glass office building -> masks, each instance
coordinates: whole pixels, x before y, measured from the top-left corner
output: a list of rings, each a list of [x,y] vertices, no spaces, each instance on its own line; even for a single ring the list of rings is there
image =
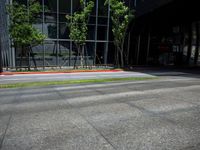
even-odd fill
[[[199,10],[197,1],[177,0],[125,0],[126,5],[132,8],[136,9],[136,18],[130,25],[130,32],[129,36],[125,41],[125,48],[129,49],[129,65],[200,65],[200,21]],[[43,44],[32,47],[34,59],[24,56],[24,66],[31,64],[34,68],[34,60],[35,60],[37,67],[54,67],[73,66],[75,60],[76,48],[69,36],[69,30],[67,26],[67,21],[65,16],[72,14],[80,9],[80,0],[38,0],[42,6],[42,10],[34,26],[47,36]],[[112,41],[113,37],[111,28],[112,24],[110,17],[110,7],[104,5],[105,0],[93,0],[95,5],[88,21],[88,34],[86,42],[84,58],[88,65],[95,65],[114,64],[115,52],[114,46]],[[4,22],[3,26],[1,26],[1,40],[4,48],[3,53],[4,65],[18,67],[20,63],[20,50],[15,50],[12,48],[7,48],[9,44],[8,31],[3,29],[7,28],[5,8],[4,6],[6,2],[11,4],[12,0],[1,0],[1,18]],[[17,0],[18,2],[27,4],[28,0]],[[78,64],[80,64],[80,60],[78,60]]]
[[[137,16],[136,22],[132,32],[131,43],[131,56],[132,58],[130,63],[136,65],[154,65],[177,66],[200,66],[200,11],[198,1],[176,0],[137,0],[136,12]]]
[[[12,49],[10,47],[10,43],[8,31],[8,19],[6,15],[6,5],[7,1],[5,0],[1,0],[0,3],[0,46],[1,52],[0,50],[2,58],[1,57],[0,61],[2,61],[3,66],[15,66],[15,62],[14,53]]]
[[[34,60],[36,61],[37,66],[46,66],[44,67],[53,66],[73,66],[75,59],[76,48],[72,41],[69,37],[69,30],[67,26],[67,21],[65,15],[71,15],[80,9],[80,0],[39,0],[42,7],[42,11],[38,17],[37,21],[33,26],[40,30],[44,34],[48,37],[45,39],[44,44],[33,47]],[[110,11],[109,6],[104,6],[104,1],[100,0],[95,0],[95,5],[91,14],[88,21],[88,33],[85,48],[85,55],[84,59],[87,60],[87,65],[104,64],[108,64],[108,53],[109,45],[112,43],[110,39]],[[19,65],[20,59],[20,51],[16,51],[16,65]],[[26,5],[28,0],[16,0]],[[29,58],[29,62],[33,66],[32,58]],[[80,62],[78,58],[78,65]]]
[[[76,48],[72,42],[69,37],[69,30],[67,26],[67,21],[65,16],[70,15],[80,9],[80,5],[79,0],[39,0],[42,7],[42,11],[38,17],[37,22],[33,25],[42,32],[47,37],[42,45],[39,45],[32,48],[34,56],[35,61],[37,66],[46,66],[44,67],[53,66],[73,66],[75,58]],[[100,63],[102,64],[107,63],[107,56],[109,40],[109,9],[104,5],[103,1],[96,0],[94,8],[88,21],[88,35],[85,48],[85,58],[88,64],[92,65],[93,64]],[[16,55],[16,65],[19,65],[20,57],[20,50]],[[34,65],[32,59],[33,58],[29,58],[31,65]],[[26,4],[28,0],[23,0],[23,3]]]
[[[37,17],[37,21],[33,26],[46,35],[46,39],[45,39],[43,44],[32,47],[33,55],[31,53],[32,58],[27,55],[23,55],[22,62],[22,66],[26,67],[30,64],[33,68],[36,62],[37,67],[54,67],[73,66],[75,59],[76,52],[77,50],[73,42],[69,37],[69,30],[67,24],[66,15],[71,15],[76,11],[80,10],[80,0],[38,0],[42,7],[41,13]],[[85,50],[84,58],[87,65],[98,65],[112,64],[114,59],[113,52],[114,48],[112,40],[112,36],[110,16],[110,9],[109,5],[104,5],[105,0],[93,0],[95,4],[91,14],[88,21],[88,33],[84,52]],[[6,48],[13,53],[8,59],[13,61],[15,63],[9,64],[4,64],[4,66],[13,67],[19,67],[21,59],[21,49],[15,49],[10,43],[10,48]],[[27,6],[29,0],[15,0],[19,3]],[[126,5],[133,5],[134,2],[131,0],[126,0]],[[4,4],[11,4],[14,0],[4,0]],[[6,20],[6,14],[4,11],[4,20]],[[79,57],[77,63],[80,64],[80,59]],[[7,20],[9,20],[9,16],[7,16]],[[5,30],[8,26],[4,27]],[[5,6],[3,6],[5,10]]]

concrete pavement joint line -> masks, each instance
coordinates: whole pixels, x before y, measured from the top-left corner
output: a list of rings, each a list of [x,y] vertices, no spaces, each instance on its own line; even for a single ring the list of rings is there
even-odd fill
[[[91,126],[104,140],[115,150],[117,150],[113,144],[98,130],[90,121],[83,116],[79,110],[80,109],[78,109],[73,105],[67,102],[69,106],[70,105],[73,109],[74,108],[75,111],[73,111],[77,114]],[[58,94],[62,99],[66,99],[66,97],[57,90],[56,91]]]
[[[9,117],[8,122],[6,126],[6,128],[1,141],[0,142],[0,150],[2,150],[4,140],[6,136],[7,132],[8,129],[11,121],[12,115],[13,117],[12,113],[12,111]],[[16,97],[15,95],[14,101],[19,100],[20,93],[19,90],[21,89],[16,90],[18,91]]]
[[[129,82],[131,81],[127,82],[113,83],[109,83],[97,84],[83,85],[77,86],[77,85],[65,87],[55,87],[56,90],[63,90],[61,91],[68,90],[80,89],[95,88],[108,87],[112,87],[116,85],[123,85],[138,84],[153,83],[166,82],[170,81],[168,82],[173,81],[178,81],[180,80],[175,80],[177,79],[170,80],[166,80],[166,79],[161,81],[160,79],[156,79],[158,80],[153,80],[139,81],[135,82],[137,81]],[[190,82],[194,80],[192,79],[181,79],[180,81],[184,81],[185,82]],[[16,92],[19,93],[16,91],[12,90],[12,94],[16,94]],[[30,91],[28,90],[29,91],[24,91],[25,94],[28,94],[26,93]],[[1,91],[3,92],[5,90],[1,89],[0,90]],[[42,97],[43,92],[41,93],[40,94]],[[44,88],[48,90],[49,88]],[[46,92],[45,89],[44,92]],[[39,91],[41,92],[41,90]],[[50,91],[46,91],[48,92]],[[44,95],[46,95],[45,93]]]
[[[178,122],[174,121],[166,116],[166,114],[170,114],[168,113],[172,114],[170,113],[184,112],[196,109],[199,110],[200,106],[198,105],[199,106],[190,107],[186,109],[171,110],[170,112],[159,112],[159,113],[148,110],[143,107],[141,107],[129,102],[128,102],[124,104],[127,104],[132,107],[137,109],[143,113],[151,117],[159,117],[159,119],[160,119],[167,122],[171,123],[173,125],[177,125],[177,123]],[[179,126],[184,128],[184,125],[180,124]]]
[[[141,112],[151,117],[159,117],[161,119],[171,123],[171,124],[176,125],[176,122],[170,119],[165,116],[164,115],[164,114],[157,113],[146,109],[143,107],[141,107],[129,102],[122,102],[132,107],[137,109]]]
[[[109,141],[110,140],[106,138],[94,125],[80,113],[80,111],[76,109],[79,113],[78,114],[91,126],[98,134],[99,132],[99,136],[100,134],[102,138],[103,137],[104,140],[115,150],[117,150],[117,148],[115,148],[115,146]]]
[[[188,146],[180,150],[199,150],[200,148],[200,143],[198,143],[193,146]]]
[[[60,100],[59,103],[61,105],[69,104],[74,105],[79,105],[82,103],[92,102],[96,102],[102,100],[106,100],[118,98],[126,98],[131,96],[144,95],[155,94],[163,92],[172,92],[170,91],[176,92],[176,91],[192,89],[200,88],[200,85],[198,85],[193,86],[180,87],[170,88],[165,88],[158,90],[159,89],[141,91],[125,92],[115,94],[111,94],[92,96],[87,96],[79,98],[72,98]],[[40,107],[45,106],[52,106],[52,107],[58,104],[58,101],[56,100],[51,100],[51,102],[47,101],[48,102],[26,102],[22,104],[14,105],[14,106],[11,104],[4,104],[0,106],[0,110],[3,111],[5,111],[5,106],[7,106],[7,107],[11,105],[12,106],[12,110],[15,109],[20,109],[24,107],[34,108],[38,106]]]
[[[114,94],[110,94],[102,95],[93,96],[78,98],[74,98],[68,99],[68,102],[75,103],[88,102],[93,101],[97,101],[102,99],[106,99],[117,98],[122,97],[120,98],[131,96],[149,94],[156,94],[162,92],[169,92],[174,91],[185,90],[197,88],[200,88],[200,85],[196,85],[192,86],[178,87],[158,89],[149,90],[139,91],[123,92]]]
[[[176,110],[170,110],[170,113],[174,113],[185,112],[187,109],[187,111],[196,110],[200,110],[200,105],[199,104],[195,104],[198,106],[196,106],[185,108],[180,108]],[[159,115],[164,115],[168,113],[169,112],[159,112]]]
[[[100,91],[102,90],[95,89],[95,92],[99,93],[101,95],[105,95],[105,92]]]
[[[10,114],[7,125],[6,126],[5,132],[3,133],[2,140],[0,142],[0,150],[2,150],[4,140],[9,126],[11,121],[12,115],[13,114]]]
[[[151,74],[160,75],[190,75],[191,73],[177,72],[156,72]]]
[[[104,87],[111,86],[122,85],[137,84],[149,83],[156,82],[163,82],[178,81],[184,81],[188,80],[189,81],[193,80],[196,81],[193,79],[169,79],[171,80],[167,79],[162,80],[156,79],[158,80],[154,80],[138,81],[130,81],[126,83],[122,82],[124,83],[106,83],[102,84],[88,85],[75,86],[71,87],[57,87],[54,89],[59,90],[63,90],[78,89],[93,88]]]

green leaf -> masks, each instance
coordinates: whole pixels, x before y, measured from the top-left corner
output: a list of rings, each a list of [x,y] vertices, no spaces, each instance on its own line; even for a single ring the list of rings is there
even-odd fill
[[[85,45],[85,43],[87,35],[88,28],[87,27],[87,23],[90,13],[91,13],[94,6],[94,2],[92,1],[90,1],[86,3],[85,4],[83,0],[80,0],[80,3],[82,7],[82,10],[78,12],[76,12],[70,16],[66,16],[68,22],[68,26],[70,33],[69,37],[75,42],[75,45]]]

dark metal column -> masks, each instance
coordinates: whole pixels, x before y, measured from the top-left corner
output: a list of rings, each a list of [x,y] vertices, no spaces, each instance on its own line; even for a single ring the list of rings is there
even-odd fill
[[[57,35],[56,39],[57,37],[56,42],[56,67],[58,67],[59,62],[57,61],[59,61],[58,57],[59,43],[59,0],[57,0],[57,20],[56,18],[57,22],[56,21],[57,25]]]
[[[137,0],[134,0],[134,5],[136,8],[137,4]]]
[[[194,60],[194,65],[198,65],[197,64],[199,53],[199,41],[200,37],[199,33],[200,35],[199,28],[199,22],[196,22],[196,48]]]
[[[106,40],[106,46],[104,54],[104,64],[107,64],[108,50],[109,40],[109,36],[110,22],[110,2],[109,0],[108,9],[108,13],[107,17],[108,15],[107,23],[107,27]]]
[[[96,0],[96,20],[95,25],[96,23],[95,32],[95,42],[94,55],[94,61],[93,63],[95,66],[96,62],[96,55],[97,49],[96,51],[97,47],[97,40],[98,32],[97,34],[98,30],[98,0]]]
[[[45,17],[44,19],[45,15],[44,17],[45,10],[44,5],[44,0],[42,0],[42,32],[44,35],[44,25]],[[45,70],[45,51],[44,40],[42,44],[43,44],[43,70]]]
[[[136,63],[138,66],[139,62],[139,57],[140,49],[141,35],[139,33],[138,38],[138,43],[136,57]]]
[[[3,71],[3,64],[2,53],[2,49],[1,36],[0,37],[0,73],[4,72]]]
[[[1,38],[1,34],[2,30],[1,32],[2,28],[2,23],[0,23],[0,73],[4,72],[3,71],[3,66],[2,62],[3,64],[2,53],[2,44],[1,41],[2,43]],[[0,14],[0,21],[4,19],[2,17]],[[0,5],[0,11],[2,6],[3,5]],[[0,2],[0,4],[1,4],[1,3]]]
[[[150,51],[151,38],[150,27],[149,28],[148,36],[147,47],[147,53],[146,60],[146,64],[148,64],[149,51]]]
[[[70,44],[69,57],[69,66],[71,66],[71,56],[73,47],[72,43],[73,45],[71,38],[70,40]],[[70,13],[71,17],[73,14],[73,0],[71,0],[71,4]],[[71,19],[70,22],[72,21]]]
[[[188,26],[188,33],[189,31],[188,38],[188,44],[187,57],[187,64],[190,64],[191,53],[192,47],[192,29],[191,22]]]

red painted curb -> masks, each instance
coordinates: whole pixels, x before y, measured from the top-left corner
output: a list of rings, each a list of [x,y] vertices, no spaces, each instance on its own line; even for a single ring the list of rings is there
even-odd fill
[[[58,72],[60,71],[56,72],[6,72],[0,73],[0,75],[13,75],[28,74],[57,74],[61,73],[59,74],[68,73],[78,73],[93,72],[120,72],[123,70],[76,70],[72,71],[68,71]]]

